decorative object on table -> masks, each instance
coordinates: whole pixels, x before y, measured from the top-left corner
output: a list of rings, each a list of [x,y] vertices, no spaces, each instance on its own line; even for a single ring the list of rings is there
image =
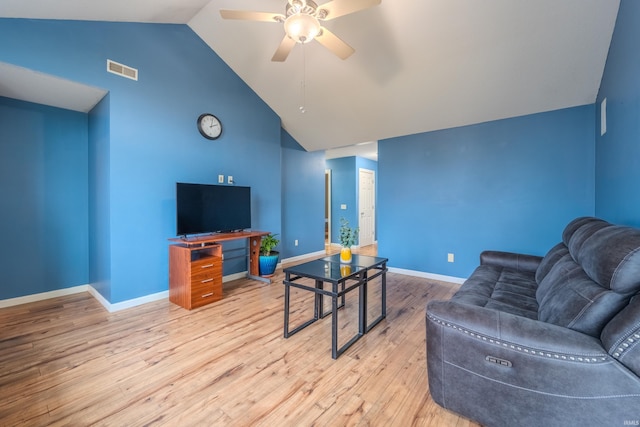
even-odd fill
[[[276,238],[277,234],[269,234],[261,238],[259,262],[259,268],[260,276],[266,277],[270,277],[274,275],[280,252],[272,250],[278,245],[280,240]]]
[[[351,275],[352,270],[351,269],[351,265],[347,264],[341,264],[340,267],[340,271],[341,277],[346,277],[350,275]]]
[[[340,222],[341,224],[339,232],[339,237],[342,248],[340,254],[340,262],[346,264],[351,263],[352,259],[351,247],[356,243],[358,237],[359,229],[358,227],[354,228],[350,227],[348,222],[345,218],[341,218]]]

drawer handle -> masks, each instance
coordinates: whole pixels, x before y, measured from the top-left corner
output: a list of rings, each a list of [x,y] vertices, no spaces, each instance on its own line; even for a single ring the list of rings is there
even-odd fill
[[[202,295],[202,299],[203,298],[209,297],[213,295],[213,292],[212,292]]]
[[[215,265],[211,264],[209,264],[201,266],[202,269],[209,268],[213,267]]]
[[[209,279],[202,280],[201,283],[205,283],[210,282],[214,280],[213,278],[209,278]]]

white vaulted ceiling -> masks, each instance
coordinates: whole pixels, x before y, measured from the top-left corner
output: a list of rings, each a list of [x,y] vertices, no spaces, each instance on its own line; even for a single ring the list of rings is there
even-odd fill
[[[316,42],[296,46],[284,63],[271,62],[271,58],[284,35],[281,24],[224,20],[219,15],[220,8],[283,13],[287,0],[1,0],[0,16],[7,17],[173,23],[186,23],[281,117],[284,128],[307,150],[328,149],[393,137],[595,103],[619,6],[619,0],[383,0],[381,5],[322,24],[353,47],[356,52],[346,60],[339,59]],[[303,101],[301,84],[306,69],[305,114],[298,110]]]

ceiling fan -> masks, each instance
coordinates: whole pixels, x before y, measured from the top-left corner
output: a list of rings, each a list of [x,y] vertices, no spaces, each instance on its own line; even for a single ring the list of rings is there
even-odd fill
[[[284,23],[285,36],[273,56],[271,61],[284,62],[297,42],[303,44],[310,42],[314,39],[341,59],[347,59],[355,50],[341,39],[325,28],[321,26],[319,21],[325,21],[356,12],[380,4],[382,0],[332,0],[319,6],[313,0],[287,0],[285,14],[251,11],[227,10],[219,10],[223,19],[230,19]]]

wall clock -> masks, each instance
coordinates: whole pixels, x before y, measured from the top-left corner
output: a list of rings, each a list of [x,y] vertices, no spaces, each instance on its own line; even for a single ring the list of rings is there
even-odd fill
[[[222,125],[219,119],[215,115],[208,113],[204,113],[199,116],[197,122],[198,129],[201,135],[207,139],[214,140],[220,137],[222,133]]]

